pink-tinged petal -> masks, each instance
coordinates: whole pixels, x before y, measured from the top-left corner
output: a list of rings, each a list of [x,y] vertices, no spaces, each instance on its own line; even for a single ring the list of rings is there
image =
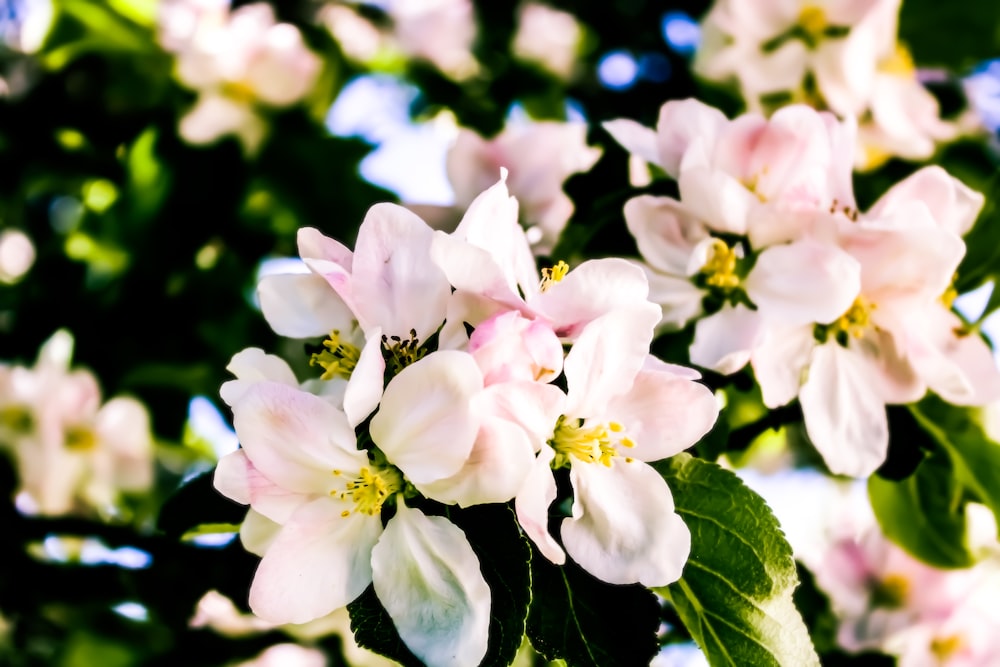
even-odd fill
[[[657,125],[657,139],[659,160],[650,161],[660,165],[674,180],[678,178],[682,159],[691,144],[696,138],[700,138],[711,146],[728,121],[722,112],[693,98],[684,100],[667,102],[660,109]]]
[[[857,353],[857,357],[864,366],[884,403],[891,404],[902,404],[914,402],[921,399],[927,390],[926,384],[917,373],[905,347],[905,336],[896,332],[904,328],[905,324],[896,323],[894,329],[868,329],[861,338],[849,341],[851,350]]]
[[[1000,398],[1000,374],[991,348],[977,332],[966,330],[960,318],[942,306],[937,306],[929,309],[905,331],[906,338],[905,347],[907,355],[917,373],[927,384],[929,388],[950,403],[961,405],[983,405]]]
[[[851,306],[859,294],[861,287],[861,266],[858,261],[838,247],[806,238],[793,243],[771,247],[764,250],[744,282],[744,287],[751,300],[758,306],[761,316],[767,320],[790,326],[818,323],[830,323],[845,313]]]
[[[518,521],[525,533],[548,560],[558,565],[565,564],[565,552],[548,531],[549,507],[556,497],[557,493],[556,483],[550,466],[556,452],[549,446],[543,446],[540,451],[529,474],[515,499],[515,509]]]
[[[719,414],[719,406],[714,395],[706,386],[677,375],[667,369],[639,371],[631,388],[627,393],[613,399],[608,406],[606,414],[623,425],[625,433],[636,445],[632,448],[618,450],[621,454],[643,461],[654,461],[669,457],[692,446],[711,429]]]
[[[706,156],[702,154],[703,148],[696,144],[693,151],[686,154],[678,180],[678,184],[682,200],[690,211],[709,227],[718,232],[742,235],[746,233],[749,212],[760,203],[757,197],[743,184],[733,177],[708,165]]]
[[[340,266],[349,274],[352,270],[353,260],[353,252],[341,243],[323,234],[317,229],[309,227],[299,228],[297,235],[297,240],[299,255],[304,260],[312,259],[328,261]]]
[[[916,200],[924,202],[934,220],[943,228],[961,237],[970,230],[984,204],[985,199],[982,193],[973,190],[949,174],[937,164],[923,168],[896,184],[885,193],[868,212],[867,216],[877,218],[892,215],[893,209],[903,203]]]
[[[497,315],[476,326],[469,340],[468,352],[472,354],[483,373],[485,384],[514,381],[533,381],[546,383],[555,379],[562,372],[563,354],[562,342],[546,322],[526,318],[516,311],[508,311]]]
[[[854,28],[844,40],[825,40],[819,44],[812,62],[817,87],[831,110],[841,116],[859,116],[869,103],[876,76],[878,58],[876,36],[869,30]]]
[[[565,403],[566,397],[562,390],[555,386],[533,382],[507,382],[486,387],[478,400],[479,406],[483,413],[501,418],[519,425],[529,436],[533,443],[533,450],[538,451],[544,443],[552,437],[555,424],[559,416],[565,412]]]
[[[257,291],[262,312],[269,325],[279,335],[294,338],[307,338],[327,335],[333,330],[349,331],[353,326],[355,316],[340,297],[334,292],[322,277],[309,273],[297,274],[276,274],[265,276],[260,281]]]
[[[390,521],[372,551],[373,584],[379,600],[389,614],[402,640],[411,651],[426,664],[444,667],[466,667],[479,664],[487,651],[491,610],[491,592],[480,570],[480,562],[460,528],[441,516],[430,516],[399,503],[397,513]]]
[[[237,502],[250,505],[252,509],[271,520],[283,524],[298,507],[313,499],[315,494],[310,495],[307,491],[292,490],[279,486],[262,474],[247,457],[244,449],[239,449],[222,457],[217,465],[213,479],[215,488],[223,495]],[[328,477],[320,481],[328,482]]]
[[[529,306],[552,323],[553,328],[560,337],[574,339],[588,323],[619,307],[652,307],[647,300],[648,284],[644,272],[632,263],[620,258],[606,258],[586,261],[573,269],[561,281],[550,285],[548,290],[529,300]]]
[[[769,329],[752,352],[751,359],[755,377],[760,388],[764,404],[769,408],[775,408],[787,404],[797,396],[806,374],[813,350],[817,345],[812,326],[800,327],[773,327]]]
[[[813,354],[808,377],[799,394],[806,429],[810,439],[832,473],[857,477],[868,477],[883,463],[887,455],[889,434],[884,400],[877,390],[878,385],[853,352],[834,343],[829,343],[817,347]]]
[[[424,340],[438,329],[443,321],[451,288],[441,270],[431,261],[430,250],[434,232],[418,216],[396,204],[380,203],[370,208],[360,228],[354,254],[352,281],[352,293],[356,310],[371,326],[380,326],[387,335],[407,336],[411,329],[416,329],[418,339]]]
[[[894,207],[892,216],[851,227],[841,243],[844,249],[860,261],[862,268],[862,291],[878,308],[887,307],[891,301],[912,299],[921,302],[936,299],[950,287],[952,279],[965,252],[965,245],[961,238],[935,224],[924,204],[915,201]]]
[[[592,321],[582,332],[567,355],[564,366],[568,390],[565,413],[580,418],[597,417],[605,414],[608,404],[613,398],[629,391],[648,354],[654,327],[660,317],[655,308],[637,307],[622,307]]]
[[[497,260],[488,250],[475,246],[456,237],[439,231],[435,235],[431,248],[431,257],[447,277],[448,281],[456,290],[485,297],[512,308],[519,308],[523,302],[510,275],[504,272]]]
[[[750,359],[752,351],[761,340],[763,322],[760,312],[750,310],[742,304],[731,306],[727,304],[717,313],[699,320],[696,325],[694,338],[689,350],[690,359],[693,364],[727,375],[739,371]]]
[[[439,349],[468,349],[469,335],[466,329],[466,324],[474,328],[483,322],[497,314],[511,309],[481,294],[460,290],[456,290],[449,301],[447,312],[447,318],[439,334]],[[524,307],[518,296],[516,307]]]
[[[281,528],[281,524],[277,523],[257,512],[251,508],[248,512],[240,527],[239,536],[241,543],[247,551],[262,557],[274,540]]]
[[[692,215],[682,203],[671,198],[642,195],[628,200],[624,207],[624,214],[629,231],[636,240],[640,254],[649,265],[660,272],[681,276],[685,275],[690,256],[695,246],[709,235],[705,225]]]
[[[370,433],[373,440],[393,464],[402,470],[409,480],[417,486],[451,476],[463,466],[470,454],[482,419],[474,407],[473,398],[483,390],[483,377],[473,358],[464,352],[443,350],[432,353],[401,371],[386,387],[379,410],[370,422]]]
[[[265,552],[252,582],[249,599],[250,607],[257,616],[275,623],[303,623],[316,619],[344,606],[361,594],[372,580],[371,556],[373,547],[383,531],[380,517],[355,512],[343,517],[344,504],[330,497],[317,499],[299,508],[281,528]]]
[[[111,459],[113,486],[124,491],[145,491],[152,485],[154,472],[154,446],[149,414],[144,404],[131,397],[119,396],[108,401],[100,409],[95,417],[93,427],[98,440]]]
[[[367,454],[358,450],[354,432],[343,413],[324,399],[279,383],[265,381],[253,385],[234,408],[234,426],[247,457],[261,473],[278,485],[290,491],[300,493],[326,493],[333,487],[333,470],[356,471],[367,464]]]
[[[368,337],[347,385],[344,397],[344,411],[351,426],[356,427],[368,417],[377,407],[382,395],[384,381],[385,361],[382,354],[381,337],[381,328],[377,327],[368,333]]]
[[[649,285],[649,300],[661,307],[662,316],[657,327],[657,331],[676,331],[682,329],[692,320],[703,314],[703,299],[706,293],[696,286],[686,277],[680,278],[659,273],[640,264],[646,273]]]
[[[574,561],[597,578],[612,584],[640,583],[646,586],[665,586],[679,579],[690,552],[690,531],[675,512],[671,492],[665,481],[653,468],[639,461],[629,463],[616,459],[610,468],[597,464],[574,465],[570,470],[574,492],[573,515],[562,522],[562,537],[567,552]]]
[[[261,348],[247,348],[235,354],[225,369],[234,375],[238,379],[225,382],[220,389],[220,396],[231,408],[252,384],[259,381],[269,380],[297,387],[298,381],[293,371],[285,360],[275,355],[266,354]]]
[[[457,504],[462,507],[490,503],[504,503],[514,498],[530,471],[535,461],[535,451],[531,440],[526,432],[516,423],[499,418],[489,416],[484,419],[468,459],[458,472],[447,478],[419,486],[420,492],[427,497],[446,504]]]
[[[661,162],[657,133],[652,129],[642,125],[632,119],[621,118],[603,122],[602,127],[611,135],[614,140],[630,153],[639,156],[648,163],[657,164]]]
[[[506,184],[507,169],[501,169],[499,181],[481,194],[471,203],[463,219],[455,231],[453,236],[488,252],[505,277],[509,289],[516,293],[519,286],[527,295],[538,283],[534,257],[524,231],[518,222],[518,200],[508,195]]]

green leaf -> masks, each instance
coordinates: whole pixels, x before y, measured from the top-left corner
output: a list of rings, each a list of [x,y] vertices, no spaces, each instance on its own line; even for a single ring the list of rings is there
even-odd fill
[[[658,650],[656,632],[659,626],[660,606],[654,594],[640,585],[621,586],[609,584],[596,579],[570,561],[563,566],[554,565],[536,551],[532,559],[532,598],[527,627],[528,637],[536,651],[549,660],[562,659],[571,667],[647,666]]]
[[[398,662],[405,667],[423,667],[423,663],[412,654],[400,638],[391,618],[380,602],[374,590],[373,585],[369,585],[365,591],[347,606],[351,622],[351,629],[355,636],[356,642],[361,646]]]
[[[956,478],[1000,519],[1000,445],[989,438],[975,418],[973,410],[952,405],[933,395],[910,407],[918,422],[937,443],[944,449],[951,461]]]
[[[917,64],[921,66],[938,66],[949,67],[960,71],[996,55],[1000,49],[1000,4],[992,0],[965,0],[961,2],[941,2],[937,0],[906,0],[902,5],[899,24],[899,37],[911,50]]]
[[[884,534],[915,557],[933,566],[943,568],[964,568],[973,564],[974,558],[968,549],[966,517],[961,499],[962,489],[955,477],[951,463],[946,454],[935,453],[923,460],[912,475],[900,481],[887,480],[875,475],[868,479],[868,492],[876,518]]]
[[[691,554],[680,580],[660,591],[672,602],[685,626],[701,647],[711,665],[739,665],[804,667],[820,663],[801,616],[793,602],[793,593],[799,581],[791,550],[774,515],[761,497],[742,483],[738,476],[716,465],[683,453],[655,465],[673,491],[677,512],[689,527],[692,538]]]

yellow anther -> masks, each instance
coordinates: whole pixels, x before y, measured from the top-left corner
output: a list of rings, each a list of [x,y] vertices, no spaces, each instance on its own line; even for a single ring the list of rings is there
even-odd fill
[[[874,606],[889,608],[899,608],[905,605],[910,591],[910,581],[903,576],[896,574],[890,574],[879,580],[873,583],[873,602]]]
[[[329,380],[339,376],[345,379],[349,379],[360,357],[360,349],[356,346],[341,339],[339,331],[335,329],[322,343],[324,349],[311,355],[310,360],[310,365],[319,366],[325,370],[320,379]]]
[[[553,436],[549,443],[557,453],[551,467],[556,468],[569,466],[573,458],[588,463],[600,463],[610,468],[614,459],[618,454],[617,445],[629,447],[635,445],[629,439],[615,435],[623,432],[623,427],[616,422],[588,427],[583,427],[583,420],[559,416]]]
[[[249,85],[245,83],[236,81],[225,83],[222,87],[222,92],[228,97],[234,100],[245,103],[255,102],[256,94],[253,88]]]
[[[897,43],[896,47],[891,55],[879,62],[878,69],[881,73],[908,78],[912,78],[916,72],[915,64],[911,53],[904,45]]]
[[[541,292],[545,292],[550,288],[552,284],[560,282],[566,276],[570,269],[569,265],[560,259],[552,268],[543,268],[541,271],[541,280],[539,288]]]
[[[421,347],[415,330],[411,328],[408,339],[403,339],[398,336],[382,336],[382,346],[387,364],[391,367],[393,374],[397,374],[404,368],[423,358],[427,354],[427,350]]]
[[[944,637],[936,637],[931,641],[930,646],[931,651],[940,663],[944,664],[962,648],[964,644],[962,637],[956,634]]]
[[[726,290],[735,289],[739,284],[740,280],[736,272],[738,256],[736,250],[719,239],[712,239],[708,252],[708,258],[700,271],[707,276],[706,281],[708,285]]]
[[[22,434],[28,433],[33,430],[34,425],[34,421],[32,413],[28,408],[22,405],[8,405],[0,409],[0,428]]]
[[[380,513],[383,504],[392,496],[403,489],[404,483],[401,473],[395,468],[364,467],[360,470],[357,478],[347,483],[344,490],[335,489],[329,493],[343,500],[350,500],[354,502],[355,506],[353,511],[371,516]],[[345,509],[340,515],[346,517],[353,512]]]
[[[97,438],[92,429],[84,426],[75,426],[67,429],[65,433],[65,445],[68,449],[76,451],[88,451],[93,449],[97,443]]]
[[[798,19],[798,23],[806,34],[808,34],[817,43],[829,26],[824,8],[814,5],[806,5],[800,12]]]
[[[863,296],[858,296],[854,302],[850,307],[835,323],[833,328],[838,332],[843,332],[853,337],[858,338],[862,337],[870,322],[870,313],[874,309],[874,305],[869,303]]]

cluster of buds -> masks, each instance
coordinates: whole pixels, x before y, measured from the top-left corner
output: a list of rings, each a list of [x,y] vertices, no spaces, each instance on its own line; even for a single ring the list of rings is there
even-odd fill
[[[678,579],[690,549],[690,537],[664,480],[649,464],[689,448],[711,428],[719,414],[716,399],[694,370],[661,362],[648,353],[661,308],[649,301],[645,272],[623,259],[590,260],[572,269],[562,261],[539,272],[502,173],[501,180],[477,197],[454,232],[435,231],[408,209],[388,203],[372,207],[361,225],[353,251],[311,227],[299,231],[299,253],[309,272],[266,276],[257,288],[263,315],[278,335],[306,339],[313,376],[301,382],[287,361],[253,347],[236,354],[229,368],[236,378],[222,386],[222,397],[231,407],[241,448],[220,460],[214,483],[223,494],[250,507],[240,533],[245,546],[263,557],[250,590],[250,606],[260,617],[277,622],[304,623],[350,603],[371,585],[408,649],[427,664],[477,665],[487,650],[492,597],[476,549],[448,513],[484,504],[511,504],[521,530],[545,558],[562,565],[568,558],[608,583],[664,586]]]
[[[854,124],[804,105],[785,106],[768,119],[752,112],[729,121],[721,112],[692,99],[664,104],[655,131],[628,120],[610,121],[605,127],[628,151],[660,167],[678,183],[680,199],[643,195],[628,201],[623,214],[637,242],[650,283],[651,299],[663,305],[662,328],[680,328],[696,320],[691,363],[729,375],[751,365],[767,408],[776,408],[799,398],[808,434],[832,473],[859,476],[870,475],[886,458],[889,434],[885,405],[915,402],[930,390],[956,405],[982,405],[1000,397],[1000,378],[988,343],[952,309],[955,275],[966,248],[963,238],[976,219],[985,199],[936,166],[923,168],[892,187],[867,211],[858,211],[851,186]]]

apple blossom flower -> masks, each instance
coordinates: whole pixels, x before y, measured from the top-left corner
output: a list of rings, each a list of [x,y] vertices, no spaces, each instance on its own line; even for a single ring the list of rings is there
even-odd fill
[[[511,122],[495,137],[485,139],[470,129],[460,128],[447,156],[446,167],[449,180],[455,194],[455,207],[463,211],[482,192],[495,183],[501,168],[507,168],[507,187],[519,204],[520,217],[536,254],[550,253],[574,210],[573,204],[561,187],[570,175],[589,170],[601,155],[600,149],[588,145],[586,141],[587,125],[575,122],[539,121],[535,122]]]
[[[301,623],[329,613],[349,603],[371,583],[408,648],[428,664],[476,664],[485,653],[490,612],[490,591],[479,570],[479,561],[460,530],[443,517],[427,515],[404,500],[419,493],[436,500],[430,486],[458,471],[468,459],[481,423],[474,399],[483,389],[482,376],[470,355],[456,351],[437,351],[406,367],[390,381],[369,426],[373,450],[361,450],[345,413],[327,401],[281,382],[263,380],[250,385],[233,406],[234,423],[243,448],[222,458],[216,472],[216,486],[225,494],[280,525],[266,546],[250,592],[251,609],[262,618],[280,623]],[[383,526],[383,510],[395,507],[395,512]],[[445,588],[429,585],[430,580],[450,582]]]
[[[67,330],[59,330],[42,345],[33,368],[7,364],[0,367],[0,444],[11,452],[17,464],[20,488],[30,499],[30,505],[41,514],[54,515],[95,510],[102,514],[112,514],[122,492],[144,491],[153,484],[153,444],[149,416],[144,406],[134,398],[121,396],[103,403],[97,379],[87,370],[70,368],[74,340]]]
[[[518,9],[517,20],[517,27],[511,46],[512,53],[520,60],[534,64],[564,80],[572,79],[576,71],[584,35],[583,27],[572,13],[559,10],[545,4],[528,0],[521,3]]]
[[[161,17],[161,41],[166,48],[176,53],[176,75],[179,81],[198,95],[193,107],[181,118],[179,129],[182,138],[193,144],[211,143],[226,135],[236,135],[247,155],[256,153],[267,133],[266,111],[290,106],[300,102],[313,87],[322,67],[321,59],[308,49],[298,29],[291,24],[277,23],[271,6],[265,3],[246,4],[230,13],[227,2],[212,0],[175,0],[164,5]]]
[[[658,313],[652,303],[643,307],[619,308],[589,323],[571,347],[564,366],[568,390],[559,416],[531,474],[514,502],[522,528],[549,560],[561,565],[566,554],[594,576],[613,584],[641,583],[648,586],[664,586],[678,579],[690,549],[690,532],[674,510],[670,489],[648,462],[663,459],[691,446],[713,426],[719,410],[711,391],[694,381],[699,374],[649,358],[648,348]],[[573,490],[572,514],[560,523],[564,550],[548,532],[548,507],[558,494],[553,470],[568,467]]]
[[[704,78],[719,83],[736,82],[749,110],[770,111],[778,100],[806,103],[859,121],[857,168],[871,169],[893,156],[918,160],[929,158],[939,143],[957,137],[957,126],[942,120],[936,98],[923,86],[907,49],[897,41],[900,0],[865,0],[858,2],[843,0],[800,0],[778,4],[754,1],[717,0],[701,22],[704,38],[695,56],[694,71]]]

